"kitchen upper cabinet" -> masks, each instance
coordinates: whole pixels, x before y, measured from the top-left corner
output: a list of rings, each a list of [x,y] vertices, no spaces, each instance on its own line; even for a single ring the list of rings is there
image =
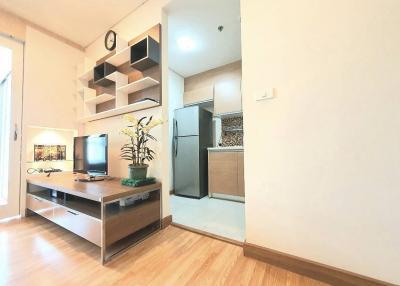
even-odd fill
[[[186,105],[190,105],[211,101],[214,99],[214,85],[204,87],[200,88],[189,91],[184,92],[183,101],[185,106]]]
[[[199,73],[185,78],[184,81],[184,97],[183,99],[184,105],[190,105],[214,101],[214,113],[217,114],[232,113],[241,112],[242,108],[241,101],[241,78],[242,76],[241,61],[237,61],[232,63]]]
[[[209,180],[209,192],[211,196],[216,194],[220,194],[238,197],[245,197],[244,186],[243,159],[243,152],[217,152],[209,151],[209,168],[208,172]]]
[[[219,115],[233,113],[237,113],[242,112],[242,106],[241,83],[241,78],[231,78],[216,83],[214,87],[214,114]]]

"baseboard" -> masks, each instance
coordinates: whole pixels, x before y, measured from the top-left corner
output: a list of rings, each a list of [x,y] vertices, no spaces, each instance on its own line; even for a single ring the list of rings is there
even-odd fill
[[[217,199],[227,200],[231,201],[244,203],[245,202],[245,198],[243,197],[233,195],[229,195],[216,193],[212,193],[211,192],[210,197]]]
[[[172,220],[172,215],[170,215],[168,216],[163,218],[161,223],[162,229],[163,229],[169,226],[170,224],[171,226]]]
[[[243,242],[227,238],[217,235],[204,231],[200,230],[184,225],[178,223],[172,222],[172,224],[171,225],[188,231],[202,235],[215,239],[226,242],[232,244],[242,247],[243,246]]]
[[[364,286],[382,286],[395,285],[354,273],[305,259],[284,253],[245,242],[243,246],[244,255],[253,258],[263,261],[269,264],[274,265],[305,276],[334,285],[347,286],[363,285]]]

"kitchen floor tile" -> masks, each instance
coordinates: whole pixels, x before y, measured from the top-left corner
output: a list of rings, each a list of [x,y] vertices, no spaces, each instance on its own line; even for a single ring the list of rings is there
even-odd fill
[[[242,242],[245,240],[245,216],[244,203],[206,197],[199,199],[195,199],[171,195],[170,198],[173,222],[224,237]]]

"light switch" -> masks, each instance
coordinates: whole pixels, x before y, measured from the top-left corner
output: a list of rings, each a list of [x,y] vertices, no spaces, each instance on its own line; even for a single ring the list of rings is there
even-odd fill
[[[273,99],[275,97],[274,94],[274,90],[273,88],[269,88],[265,90],[260,90],[255,92],[254,97],[256,101],[260,101],[264,100]]]

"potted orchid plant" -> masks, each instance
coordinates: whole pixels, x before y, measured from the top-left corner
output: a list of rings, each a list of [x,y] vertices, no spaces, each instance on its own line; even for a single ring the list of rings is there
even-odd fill
[[[149,140],[157,141],[155,137],[150,134],[151,129],[163,123],[160,119],[153,119],[153,116],[149,117],[143,117],[139,119],[131,115],[125,115],[124,118],[128,123],[127,127],[121,130],[121,134],[128,136],[128,142],[121,147],[121,152],[120,157],[131,162],[129,165],[129,179],[145,179],[147,175],[148,164],[145,163],[154,159],[155,152],[148,146]]]

